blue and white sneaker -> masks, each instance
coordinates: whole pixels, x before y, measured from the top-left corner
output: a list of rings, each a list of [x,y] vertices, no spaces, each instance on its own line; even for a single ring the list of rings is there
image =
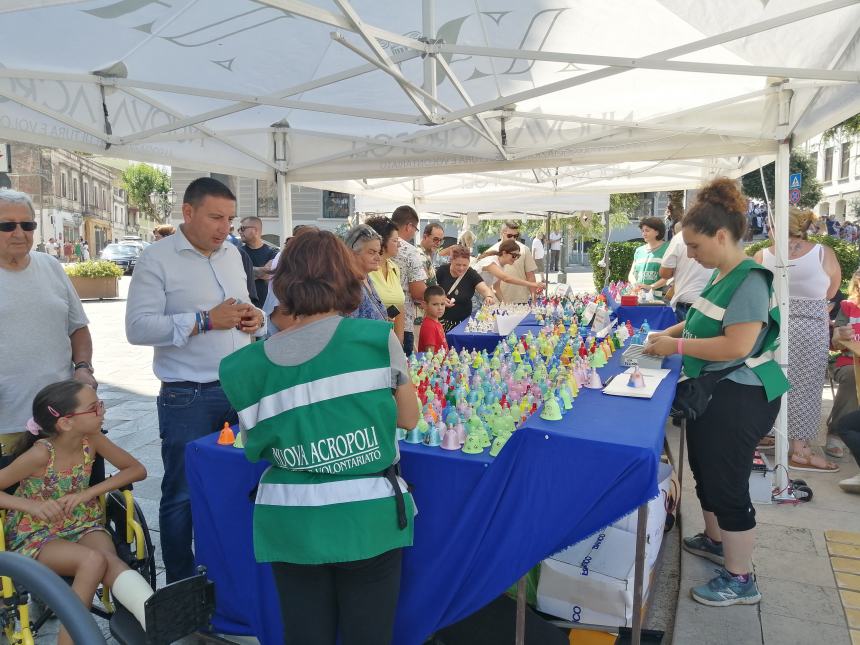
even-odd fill
[[[686,551],[707,559],[719,565],[723,566],[725,563],[722,543],[716,543],[703,533],[700,533],[692,537],[682,539],[682,546]]]
[[[721,607],[735,605],[751,605],[759,603],[761,599],[761,595],[757,587],[754,574],[750,573],[747,581],[745,582],[733,576],[724,568],[716,569],[717,576],[704,585],[692,588],[691,592],[692,598],[703,605]]]

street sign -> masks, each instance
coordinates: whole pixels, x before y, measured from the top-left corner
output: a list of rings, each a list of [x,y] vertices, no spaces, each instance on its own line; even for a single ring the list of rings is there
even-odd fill
[[[789,189],[800,189],[802,185],[802,173],[792,173],[789,177]]]
[[[789,195],[790,203],[795,205],[799,204],[801,197],[801,192],[799,188],[794,188],[789,191]]]

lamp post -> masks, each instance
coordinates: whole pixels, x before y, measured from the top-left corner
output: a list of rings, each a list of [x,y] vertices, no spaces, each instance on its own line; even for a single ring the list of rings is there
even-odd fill
[[[175,191],[171,190],[166,192],[152,191],[149,196],[150,202],[160,222],[166,221],[169,217],[172,210],[175,199]]]

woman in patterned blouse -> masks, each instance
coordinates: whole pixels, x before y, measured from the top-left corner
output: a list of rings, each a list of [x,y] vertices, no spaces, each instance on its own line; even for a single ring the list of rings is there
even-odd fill
[[[361,303],[356,311],[352,313],[351,317],[368,319],[389,320],[385,308],[370,279],[367,277],[369,273],[378,269],[381,261],[381,236],[369,226],[362,224],[352,228],[347,234],[345,240],[346,245],[354,252],[360,269],[364,275]]]

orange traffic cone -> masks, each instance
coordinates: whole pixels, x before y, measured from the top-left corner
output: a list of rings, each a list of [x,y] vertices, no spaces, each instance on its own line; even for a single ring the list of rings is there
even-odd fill
[[[220,445],[228,445],[232,446],[235,441],[235,436],[228,422],[225,422],[224,426],[221,430],[217,442]]]

